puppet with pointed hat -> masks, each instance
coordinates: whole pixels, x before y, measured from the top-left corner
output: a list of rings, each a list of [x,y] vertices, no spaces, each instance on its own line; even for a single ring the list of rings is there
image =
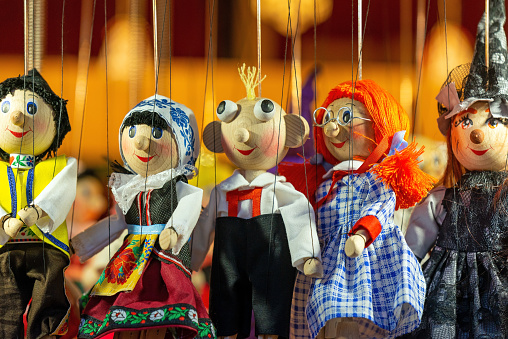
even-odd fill
[[[66,297],[64,285],[64,270],[69,264],[69,244],[65,219],[75,197],[77,166],[76,159],[62,155],[54,156],[70,128],[66,107],[66,101],[56,95],[36,69],[32,69],[26,75],[7,79],[0,84],[0,155],[2,159],[0,163],[0,221],[0,275],[2,282],[0,290],[0,338],[23,338],[23,315],[29,303],[26,337],[30,339],[51,338],[65,334],[68,327],[69,302]]]
[[[507,171],[508,149],[508,76],[506,38],[503,28],[505,21],[505,5],[503,0],[490,0],[489,41],[488,59],[485,50],[485,14],[478,25],[473,63],[459,66],[452,70],[437,97],[440,115],[438,125],[442,133],[447,137],[448,149],[448,164],[440,186],[436,188],[414,209],[406,236],[408,243],[417,256],[422,258],[431,250],[429,259],[422,265],[427,284],[426,302],[421,325],[411,336],[418,338],[508,338],[508,196]]]

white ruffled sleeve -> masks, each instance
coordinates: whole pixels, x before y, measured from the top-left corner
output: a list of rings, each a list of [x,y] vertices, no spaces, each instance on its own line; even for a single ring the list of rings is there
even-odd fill
[[[63,223],[75,199],[76,194],[77,174],[77,162],[75,158],[69,157],[66,165],[41,192],[34,200],[33,203],[41,208],[48,216],[41,218],[35,223],[43,232],[50,233]]]
[[[174,248],[172,249],[174,254],[177,255],[183,246],[189,239],[192,233],[200,215],[203,192],[203,190],[199,188],[180,181],[176,182],[176,188],[178,203],[171,217],[166,225],[166,228],[173,227],[178,234],[178,239]]]
[[[419,259],[423,259],[434,244],[438,234],[441,225],[446,215],[442,202],[447,188],[443,186],[439,186],[430,191],[426,198],[423,199],[414,209],[410,218],[408,228],[405,237],[407,243],[413,252]]]

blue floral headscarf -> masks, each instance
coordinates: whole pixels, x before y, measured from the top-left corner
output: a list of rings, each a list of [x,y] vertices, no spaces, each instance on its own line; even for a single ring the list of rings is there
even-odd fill
[[[185,106],[161,95],[154,95],[138,103],[124,118],[120,127],[119,140],[121,157],[125,165],[132,171],[125,160],[121,146],[122,132],[126,119],[135,112],[154,112],[166,121],[176,141],[178,150],[178,165],[177,169],[184,170],[185,174],[188,175],[196,171],[195,163],[199,154],[200,143],[196,118],[192,110]]]

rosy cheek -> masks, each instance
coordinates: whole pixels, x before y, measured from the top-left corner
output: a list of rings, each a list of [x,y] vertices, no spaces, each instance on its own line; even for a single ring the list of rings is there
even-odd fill
[[[36,132],[37,134],[41,133],[45,133],[48,132],[50,125],[50,121],[48,120],[34,119],[33,124],[34,125],[33,128]],[[28,126],[31,127],[32,129],[32,126]]]
[[[274,131],[273,128],[268,128],[263,131],[260,137],[260,142],[258,146],[266,157],[276,157],[278,150],[285,142],[285,140],[278,140],[278,131]]]
[[[173,141],[172,143],[170,140],[170,142],[162,144],[161,143],[159,147],[159,151],[156,151],[157,154],[162,157],[170,157],[175,154],[177,154],[177,146],[175,142]]]
[[[133,144],[127,138],[123,137],[122,138],[122,150],[124,154],[132,154],[133,152]]]
[[[228,157],[233,154],[234,148],[234,144],[228,139],[223,136],[221,139],[222,146],[224,150],[225,153]]]

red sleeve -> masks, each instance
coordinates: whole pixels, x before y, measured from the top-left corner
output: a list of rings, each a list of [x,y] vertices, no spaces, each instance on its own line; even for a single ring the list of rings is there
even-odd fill
[[[361,228],[365,229],[368,233],[371,239],[364,246],[367,247],[374,241],[381,231],[381,225],[379,221],[376,217],[372,215],[368,215],[359,219],[351,230],[348,234],[350,236],[356,233]]]

